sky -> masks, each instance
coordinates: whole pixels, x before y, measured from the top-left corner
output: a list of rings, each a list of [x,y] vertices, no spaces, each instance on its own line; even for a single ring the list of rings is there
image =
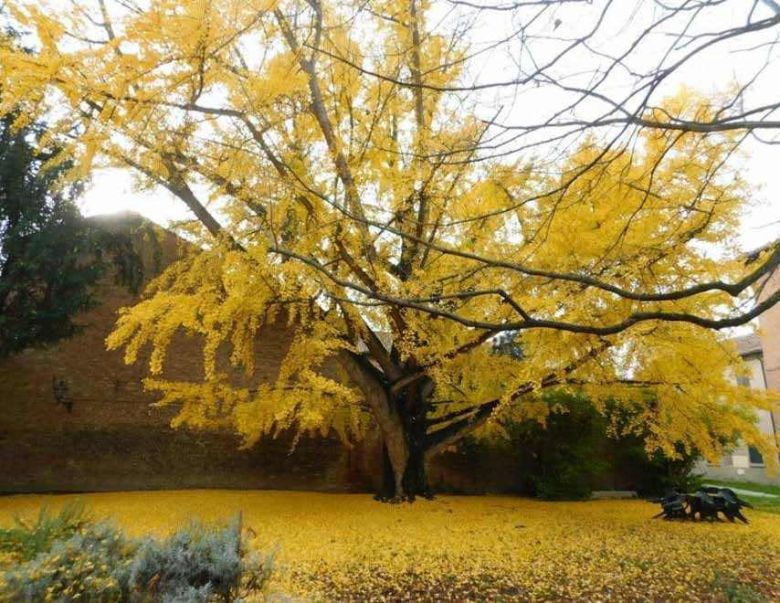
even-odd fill
[[[745,82],[769,58],[769,67],[754,86],[750,98],[755,104],[777,99],[780,74],[780,50],[771,49],[775,56],[745,51],[744,47],[721,45],[689,64],[668,81],[664,89],[669,95],[683,85],[708,94],[719,92],[734,82]],[[741,160],[744,174],[754,190],[751,207],[747,209],[739,235],[745,249],[753,249],[780,237],[780,143],[772,145],[749,139],[744,145],[745,157]],[[161,224],[189,217],[182,204],[161,188],[139,192],[130,173],[113,169],[96,171],[81,202],[82,211],[89,215],[127,210],[138,212]],[[620,0],[603,27],[603,34],[592,41],[593,49],[614,54],[632,40],[654,10],[652,0]],[[564,5],[538,22],[539,34],[554,30],[557,37],[579,36],[598,13],[600,2],[575,5]],[[547,107],[563,102],[553,90],[532,90],[511,100],[503,115],[505,123],[522,123],[527,115],[543,115]],[[512,49],[484,53],[472,69],[474,82],[502,80],[514,67]],[[475,48],[486,47],[516,27],[517,23],[504,12],[486,16],[473,34]],[[725,3],[722,11],[714,13],[703,26],[715,30],[744,15],[745,2]],[[490,117],[498,103],[506,107],[507,100],[490,93],[481,97],[478,108],[484,117]],[[665,41],[662,32],[637,56],[652,61],[663,51]],[[561,65],[563,70],[576,70],[578,61],[591,61],[593,56],[576,55],[568,64]],[[611,84],[615,90],[626,83],[618,79]],[[536,46],[542,54],[546,46],[543,41]],[[446,20],[448,8],[445,1],[442,22]]]

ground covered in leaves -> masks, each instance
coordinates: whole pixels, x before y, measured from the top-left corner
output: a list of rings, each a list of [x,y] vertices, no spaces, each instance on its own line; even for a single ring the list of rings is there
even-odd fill
[[[257,491],[168,491],[56,496],[27,495],[0,497],[0,526],[9,524],[14,514],[34,515],[43,503],[54,511],[67,500],[82,499],[94,517],[112,517],[131,535],[164,534],[195,517],[208,521],[224,521],[241,511],[245,526],[256,533],[252,545],[277,553],[271,596],[284,594],[296,600],[490,600],[780,601],[780,515],[755,510],[749,514],[751,525],[674,523],[651,519],[657,506],[643,501],[598,501],[574,503],[550,503],[510,497],[443,497],[404,505],[379,504],[366,495],[352,495]]]

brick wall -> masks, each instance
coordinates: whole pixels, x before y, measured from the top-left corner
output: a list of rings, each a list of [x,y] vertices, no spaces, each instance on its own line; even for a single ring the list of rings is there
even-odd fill
[[[84,329],[73,338],[45,348],[29,349],[0,363],[0,491],[52,491],[142,488],[215,487],[311,488],[325,490],[340,490],[366,487],[362,473],[355,469],[356,460],[334,438],[303,440],[290,455],[290,437],[267,440],[250,450],[240,451],[238,438],[229,432],[205,433],[170,429],[169,422],[175,411],[151,408],[154,398],[142,389],[143,365],[125,366],[121,352],[108,352],[103,342],[112,328],[118,308],[132,304],[136,297],[110,274],[96,287],[99,305],[78,318]],[[264,379],[275,372],[289,343],[289,331],[281,326],[264,330],[258,345],[258,375]],[[196,341],[179,336],[170,348],[167,376],[191,379],[201,373],[201,353]],[[161,266],[178,257],[180,243],[173,235],[160,231]],[[142,221],[134,215],[102,220],[102,227],[114,230],[137,230]],[[154,273],[153,251],[149,242],[137,235],[146,274]]]
[[[373,489],[379,476],[378,444],[375,436],[354,449],[347,449],[335,438],[302,439],[291,453],[291,436],[263,440],[250,450],[239,450],[240,440],[230,432],[195,432],[168,426],[175,410],[151,408],[154,397],[142,389],[143,365],[124,365],[121,352],[107,351],[103,342],[113,326],[118,308],[130,305],[138,298],[108,275],[95,290],[99,305],[78,318],[84,329],[72,338],[44,348],[31,349],[0,362],[0,492],[47,491],[78,491],[206,487],[265,488],[349,491]],[[431,469],[432,482],[436,487],[464,491],[507,489],[514,476],[508,462],[465,463],[461,454],[443,454]],[[273,378],[290,342],[290,331],[282,324],[265,328],[257,343],[257,380]],[[191,380],[200,376],[202,355],[198,342],[179,335],[170,346],[165,376]],[[148,239],[138,234],[136,242],[148,275],[178,257],[181,243],[171,234],[158,230],[159,263]],[[144,224],[137,215],[100,219],[103,229],[138,232]]]

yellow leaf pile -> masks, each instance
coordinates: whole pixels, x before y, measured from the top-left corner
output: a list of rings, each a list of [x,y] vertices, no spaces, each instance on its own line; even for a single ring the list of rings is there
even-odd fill
[[[651,519],[658,507],[645,501],[598,501],[574,503],[550,503],[500,496],[472,497],[443,496],[434,500],[398,505],[381,504],[364,495],[260,491],[171,491],[94,494],[81,496],[96,516],[114,517],[130,534],[167,533],[193,517],[220,521],[242,510],[245,525],[257,533],[252,545],[265,551],[279,547],[271,592],[302,600],[482,601],[489,600],[638,601],[725,601],[736,593],[748,600],[780,600],[780,515],[757,511],[749,512],[750,525],[666,522]],[[0,499],[0,526],[10,523],[13,513],[34,514],[42,503],[54,509],[76,496],[13,496]]]

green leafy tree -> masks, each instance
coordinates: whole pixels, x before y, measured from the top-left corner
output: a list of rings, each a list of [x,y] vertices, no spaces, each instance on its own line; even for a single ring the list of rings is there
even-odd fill
[[[46,130],[39,126],[14,128],[14,115],[0,120],[0,358],[32,345],[53,341],[71,335],[77,328],[75,314],[92,304],[91,287],[102,271],[102,263],[94,254],[95,238],[90,227],[80,214],[75,202],[83,187],[81,182],[70,180],[65,184],[61,182],[63,173],[69,168],[67,163],[57,163],[58,149],[44,149],[41,143]]]

